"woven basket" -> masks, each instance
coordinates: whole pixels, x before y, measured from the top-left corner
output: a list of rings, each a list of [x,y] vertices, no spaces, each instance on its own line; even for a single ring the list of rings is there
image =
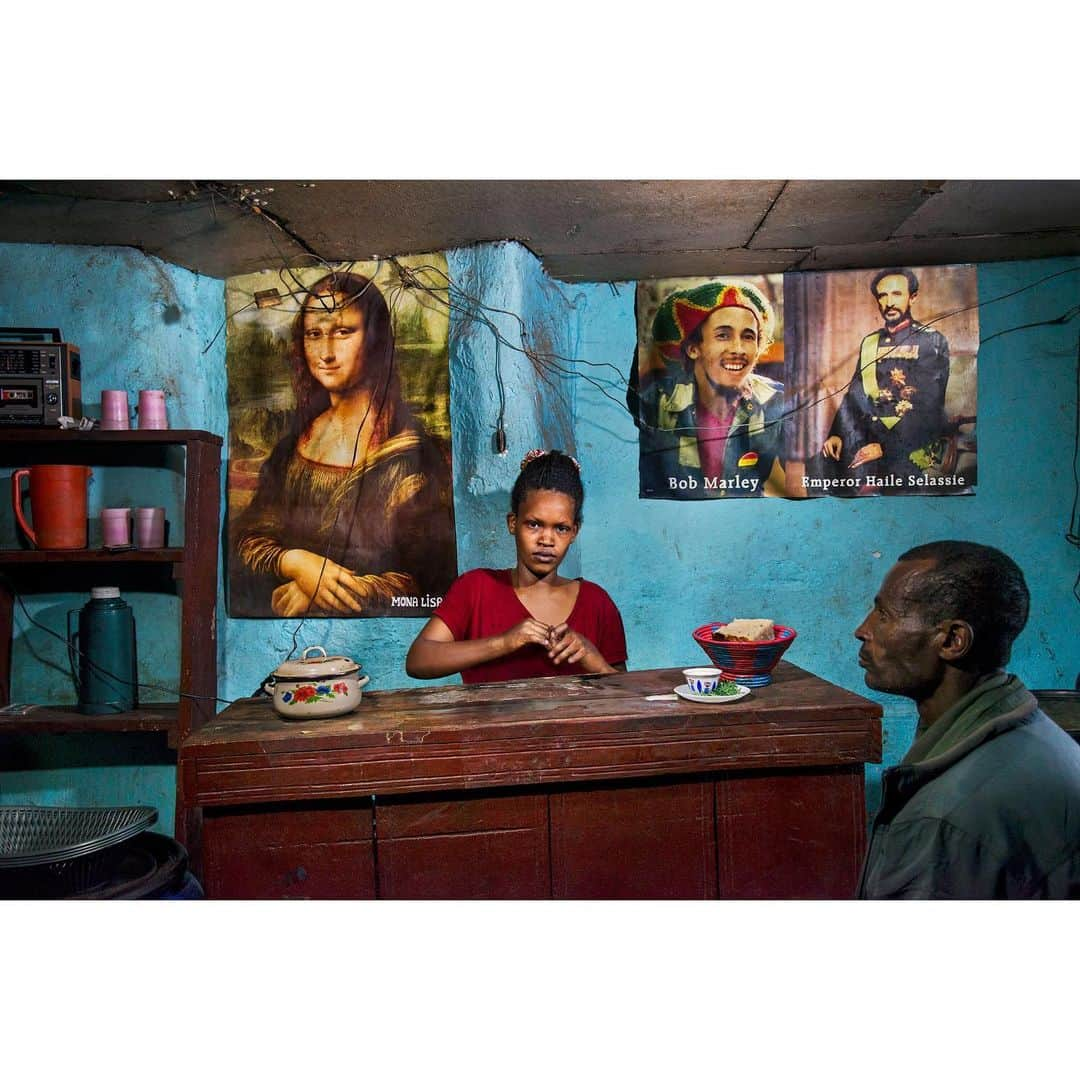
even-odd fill
[[[797,636],[796,631],[790,627],[775,625],[775,637],[770,641],[744,642],[712,640],[713,630],[726,624],[720,621],[706,624],[693,630],[693,638],[707,654],[711,662],[723,672],[724,678],[749,687],[758,687],[766,685],[773,679],[771,673],[788,647]]]

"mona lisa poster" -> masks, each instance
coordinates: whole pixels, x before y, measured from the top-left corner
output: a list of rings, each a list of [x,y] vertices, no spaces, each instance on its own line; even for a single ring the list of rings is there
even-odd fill
[[[384,261],[268,271],[231,278],[226,282],[229,449],[227,519],[228,612],[231,617],[428,617],[456,575],[449,410],[447,267],[442,255],[420,255]],[[399,265],[416,277],[407,289],[400,280]]]

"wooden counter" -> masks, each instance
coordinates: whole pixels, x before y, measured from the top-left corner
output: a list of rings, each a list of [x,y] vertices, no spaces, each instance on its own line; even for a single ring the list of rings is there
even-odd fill
[[[772,683],[737,702],[714,704],[646,700],[647,695],[669,693],[682,677],[678,669],[368,693],[353,715],[305,723],[284,721],[265,698],[236,703],[182,743],[178,778],[188,817],[188,846],[208,897],[280,897],[847,898],[854,892],[865,841],[864,762],[881,760],[881,707],[782,661]]]

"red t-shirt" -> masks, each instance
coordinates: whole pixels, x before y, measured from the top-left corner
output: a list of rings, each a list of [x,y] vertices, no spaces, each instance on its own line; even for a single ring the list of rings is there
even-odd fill
[[[514,591],[509,570],[474,569],[460,576],[451,586],[434,614],[444,622],[457,641],[475,640],[503,633],[531,616]],[[592,642],[610,666],[625,662],[627,655],[623,625],[618,609],[604,589],[588,581],[580,579],[578,598],[567,620],[568,626]],[[586,673],[579,663],[555,665],[541,646],[530,644],[507,656],[461,671],[462,680],[466,684],[548,676]]]

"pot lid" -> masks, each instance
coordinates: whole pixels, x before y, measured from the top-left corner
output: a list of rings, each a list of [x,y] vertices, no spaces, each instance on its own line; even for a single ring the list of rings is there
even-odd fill
[[[286,661],[279,665],[272,674],[277,677],[290,678],[315,678],[353,674],[359,670],[360,664],[345,656],[328,656],[323,646],[311,646],[303,650],[301,659]],[[322,655],[308,656],[316,652]]]

